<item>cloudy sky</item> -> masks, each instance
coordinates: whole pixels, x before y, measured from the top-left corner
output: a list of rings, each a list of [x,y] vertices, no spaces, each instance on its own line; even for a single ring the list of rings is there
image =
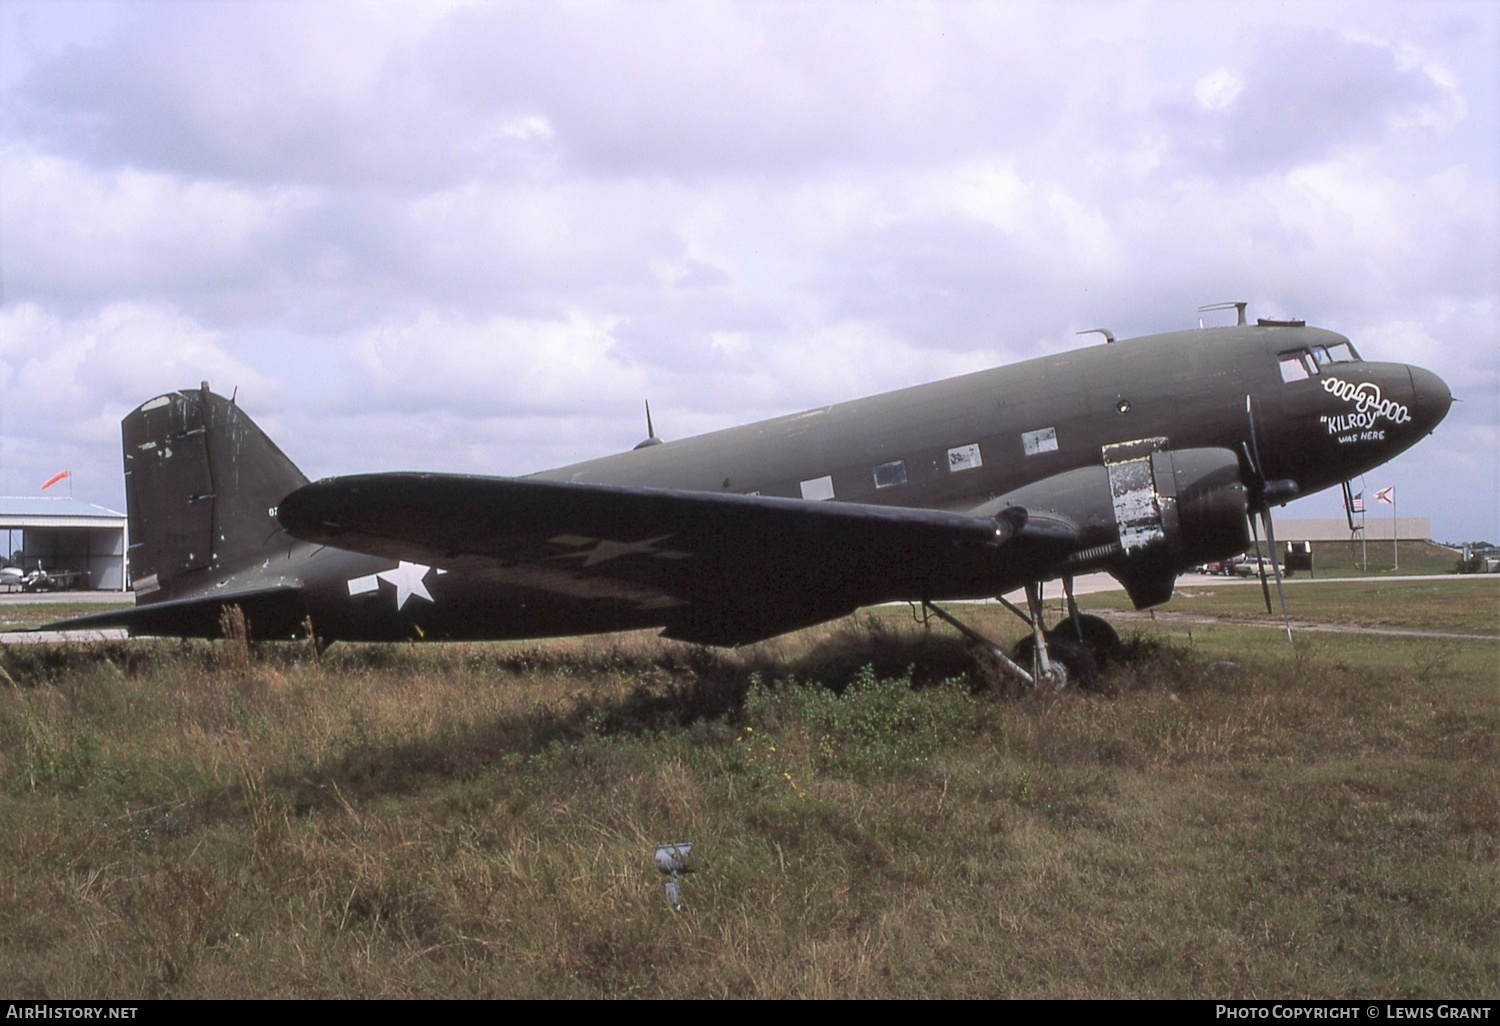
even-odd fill
[[[5,3],[0,31],[0,494],[31,495],[56,469],[74,470],[74,495],[122,508],[118,420],[145,398],[207,380],[239,401],[311,477],[391,468],[517,474],[627,448],[644,435],[642,400],[650,398],[659,434],[675,437],[1074,347],[1074,332],[1103,325],[1122,337],[1195,325],[1200,303],[1248,299],[1252,316],[1295,316],[1351,336],[1367,357],[1420,363],[1444,376],[1462,400],[1431,440],[1367,480],[1370,488],[1396,484],[1401,515],[1428,515],[1439,539],[1500,538],[1500,9],[1492,3],[770,3]],[[1295,503],[1289,516],[1339,516],[1337,492]]]

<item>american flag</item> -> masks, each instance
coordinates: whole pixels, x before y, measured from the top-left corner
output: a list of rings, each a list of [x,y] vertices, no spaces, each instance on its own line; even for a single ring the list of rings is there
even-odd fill
[[[1365,506],[1362,492],[1353,494],[1350,505],[1350,511],[1354,513],[1365,513]]]

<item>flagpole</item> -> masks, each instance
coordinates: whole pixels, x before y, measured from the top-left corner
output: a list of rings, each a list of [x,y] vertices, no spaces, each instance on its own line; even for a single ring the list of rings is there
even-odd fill
[[[1362,554],[1362,573],[1368,574],[1368,557],[1366,507],[1363,497],[1363,491],[1368,490],[1365,478],[1361,476],[1361,490],[1358,497],[1360,518],[1360,534]]]
[[[1394,486],[1389,486],[1376,491],[1376,500],[1391,506],[1392,512],[1393,569],[1399,569],[1399,544],[1396,514],[1396,506],[1394,492]]]

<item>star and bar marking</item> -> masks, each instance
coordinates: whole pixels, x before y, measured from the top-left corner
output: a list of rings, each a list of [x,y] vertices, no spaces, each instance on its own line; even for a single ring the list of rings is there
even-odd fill
[[[431,602],[435,601],[425,585],[425,578],[434,568],[427,565],[403,560],[395,568],[350,579],[347,583],[349,594],[353,596],[379,590],[379,581],[385,581],[396,588],[396,609],[401,610],[410,598],[415,597]],[[437,568],[436,573],[440,575],[448,572]]]
[[[581,567],[588,567],[629,555],[647,555],[664,559],[688,559],[692,554],[684,551],[656,548],[659,544],[675,536],[670,533],[652,538],[629,542],[570,535],[560,535],[547,540],[551,543],[568,546],[579,550],[556,555],[554,559],[581,559]]]

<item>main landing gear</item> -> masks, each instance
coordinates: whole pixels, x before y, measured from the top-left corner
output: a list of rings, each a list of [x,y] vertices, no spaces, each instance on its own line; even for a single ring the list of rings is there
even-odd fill
[[[1009,672],[1030,685],[1062,689],[1070,686],[1089,687],[1097,682],[1100,666],[1123,657],[1124,649],[1117,634],[1108,622],[1100,617],[1078,612],[1071,575],[1062,578],[1069,616],[1049,630],[1045,626],[1042,584],[1034,581],[1025,587],[1027,609],[1023,610],[1003,597],[998,600],[1031,628],[1031,634],[1024,638],[1008,653],[1001,646],[925,599],[921,607],[958,630],[992,656]]]

